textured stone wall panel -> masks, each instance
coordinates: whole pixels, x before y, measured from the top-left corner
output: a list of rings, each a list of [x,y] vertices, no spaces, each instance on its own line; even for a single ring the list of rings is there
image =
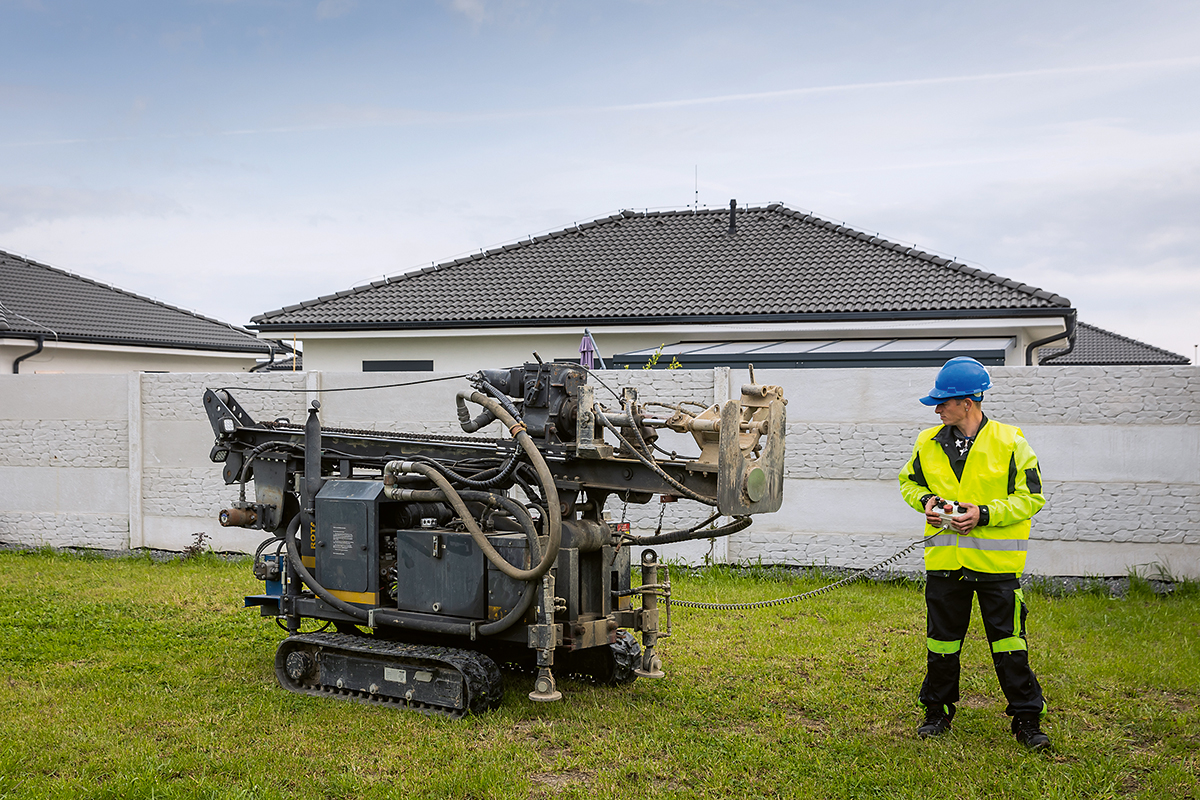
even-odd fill
[[[905,547],[909,542],[878,536],[865,536],[797,533],[786,535],[756,533],[751,529],[731,536],[728,546],[729,560],[733,563],[791,564],[809,566],[853,566],[862,568],[876,564],[894,555]],[[908,571],[923,570],[923,550],[917,548],[889,566],[892,570]]]
[[[141,401],[144,418],[148,420],[169,420],[208,421],[203,405],[204,389],[230,388],[232,395],[255,420],[271,420],[284,415],[293,422],[303,423],[306,415],[306,373],[231,374],[227,373],[173,373],[169,374],[144,374],[141,379]],[[261,392],[252,390],[263,388],[301,390],[292,392]]]
[[[1086,424],[1200,424],[1200,371],[1191,366],[1167,367],[1062,367],[1038,369],[1015,367],[996,367],[990,369],[995,387],[987,396],[985,408],[992,409],[997,418],[1024,419],[1049,424],[1073,423]]]
[[[48,513],[0,511],[0,543],[25,547],[82,547],[106,549],[126,549],[129,545],[129,527],[127,515],[97,515],[74,513]]]
[[[223,481],[221,465],[212,464],[210,468],[149,468],[144,471],[142,498],[143,514],[151,516],[180,517],[203,517],[215,520],[220,511],[238,499],[238,485],[227,486]],[[254,501],[254,488],[252,480],[247,486],[247,500]]]
[[[619,393],[622,387],[628,386],[637,390],[640,402],[651,401],[676,404],[685,401],[694,401],[708,405],[714,403],[714,371],[701,369],[649,370],[632,369],[626,370],[611,370],[598,373],[606,384]],[[596,382],[595,378],[590,378],[589,383],[596,386],[595,394],[597,399],[607,407],[614,407],[617,402],[607,390]]]
[[[788,424],[785,461],[785,477],[800,479],[828,479],[873,480],[894,478],[909,458],[918,429],[898,424],[817,424],[797,422]]]
[[[1053,483],[1046,486],[1048,503],[1033,521],[1032,538],[1049,540],[1175,544],[1200,544],[1200,527],[1195,523],[1200,517],[1200,486],[1139,483],[1121,484]]]
[[[107,420],[0,420],[0,466],[103,468],[124,468],[128,466],[129,445],[127,424],[123,421]]]

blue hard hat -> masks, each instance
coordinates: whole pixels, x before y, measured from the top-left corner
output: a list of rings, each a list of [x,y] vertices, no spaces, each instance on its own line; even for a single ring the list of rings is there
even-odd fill
[[[990,377],[985,367],[978,361],[970,357],[960,356],[951,359],[944,364],[937,375],[934,388],[927,396],[920,399],[920,403],[930,406],[935,406],[948,399],[962,397],[970,397],[982,401],[983,393],[991,387]]]

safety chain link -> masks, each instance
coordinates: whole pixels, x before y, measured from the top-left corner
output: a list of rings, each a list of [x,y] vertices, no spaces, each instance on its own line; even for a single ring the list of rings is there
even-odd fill
[[[896,561],[923,544],[923,540],[917,540],[904,549],[882,561],[856,574],[811,591],[796,595],[777,599],[745,603],[735,603],[723,604],[676,600],[667,595],[660,595],[668,605],[707,610],[745,610],[771,607],[799,601],[822,594],[864,578],[869,574]]]

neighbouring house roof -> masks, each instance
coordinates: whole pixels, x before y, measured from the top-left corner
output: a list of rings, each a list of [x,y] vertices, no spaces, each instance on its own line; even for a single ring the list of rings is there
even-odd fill
[[[49,340],[102,344],[197,350],[242,352],[265,355],[269,343],[259,339],[250,331],[0,250],[0,337],[32,338],[40,335]],[[276,349],[290,349],[276,343]]]
[[[1186,357],[1106,330],[1080,321],[1077,326],[1075,345],[1071,352],[1064,354],[1066,348],[1043,349],[1039,355],[1039,363],[1067,366],[1166,365],[1190,363]]]
[[[304,371],[303,360],[302,353],[291,353],[282,356],[268,366],[264,367],[261,371],[272,372],[300,372]]]
[[[261,330],[360,330],[645,323],[934,318],[940,317],[1061,315],[1070,309],[1070,301],[1056,294],[776,204],[736,210],[736,231],[730,232],[730,210],[628,211],[255,316],[251,327]]]

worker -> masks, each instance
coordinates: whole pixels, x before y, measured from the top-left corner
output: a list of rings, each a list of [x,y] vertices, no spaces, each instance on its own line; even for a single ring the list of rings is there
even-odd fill
[[[1045,505],[1039,464],[1021,429],[990,420],[983,411],[983,395],[992,385],[986,367],[970,357],[957,357],[946,362],[936,377],[934,389],[919,402],[934,407],[943,424],[922,431],[898,479],[906,503],[925,514],[924,560],[926,569],[927,671],[918,699],[926,714],[916,733],[923,739],[949,732],[959,698],[960,653],[970,620],[973,596],[977,596],[984,626],[1015,738],[1032,750],[1047,750],[1052,744],[1039,725],[1047,710],[1041,688],[1029,665],[1025,625],[1027,611],[1019,581],[1025,566],[1031,518]]]

